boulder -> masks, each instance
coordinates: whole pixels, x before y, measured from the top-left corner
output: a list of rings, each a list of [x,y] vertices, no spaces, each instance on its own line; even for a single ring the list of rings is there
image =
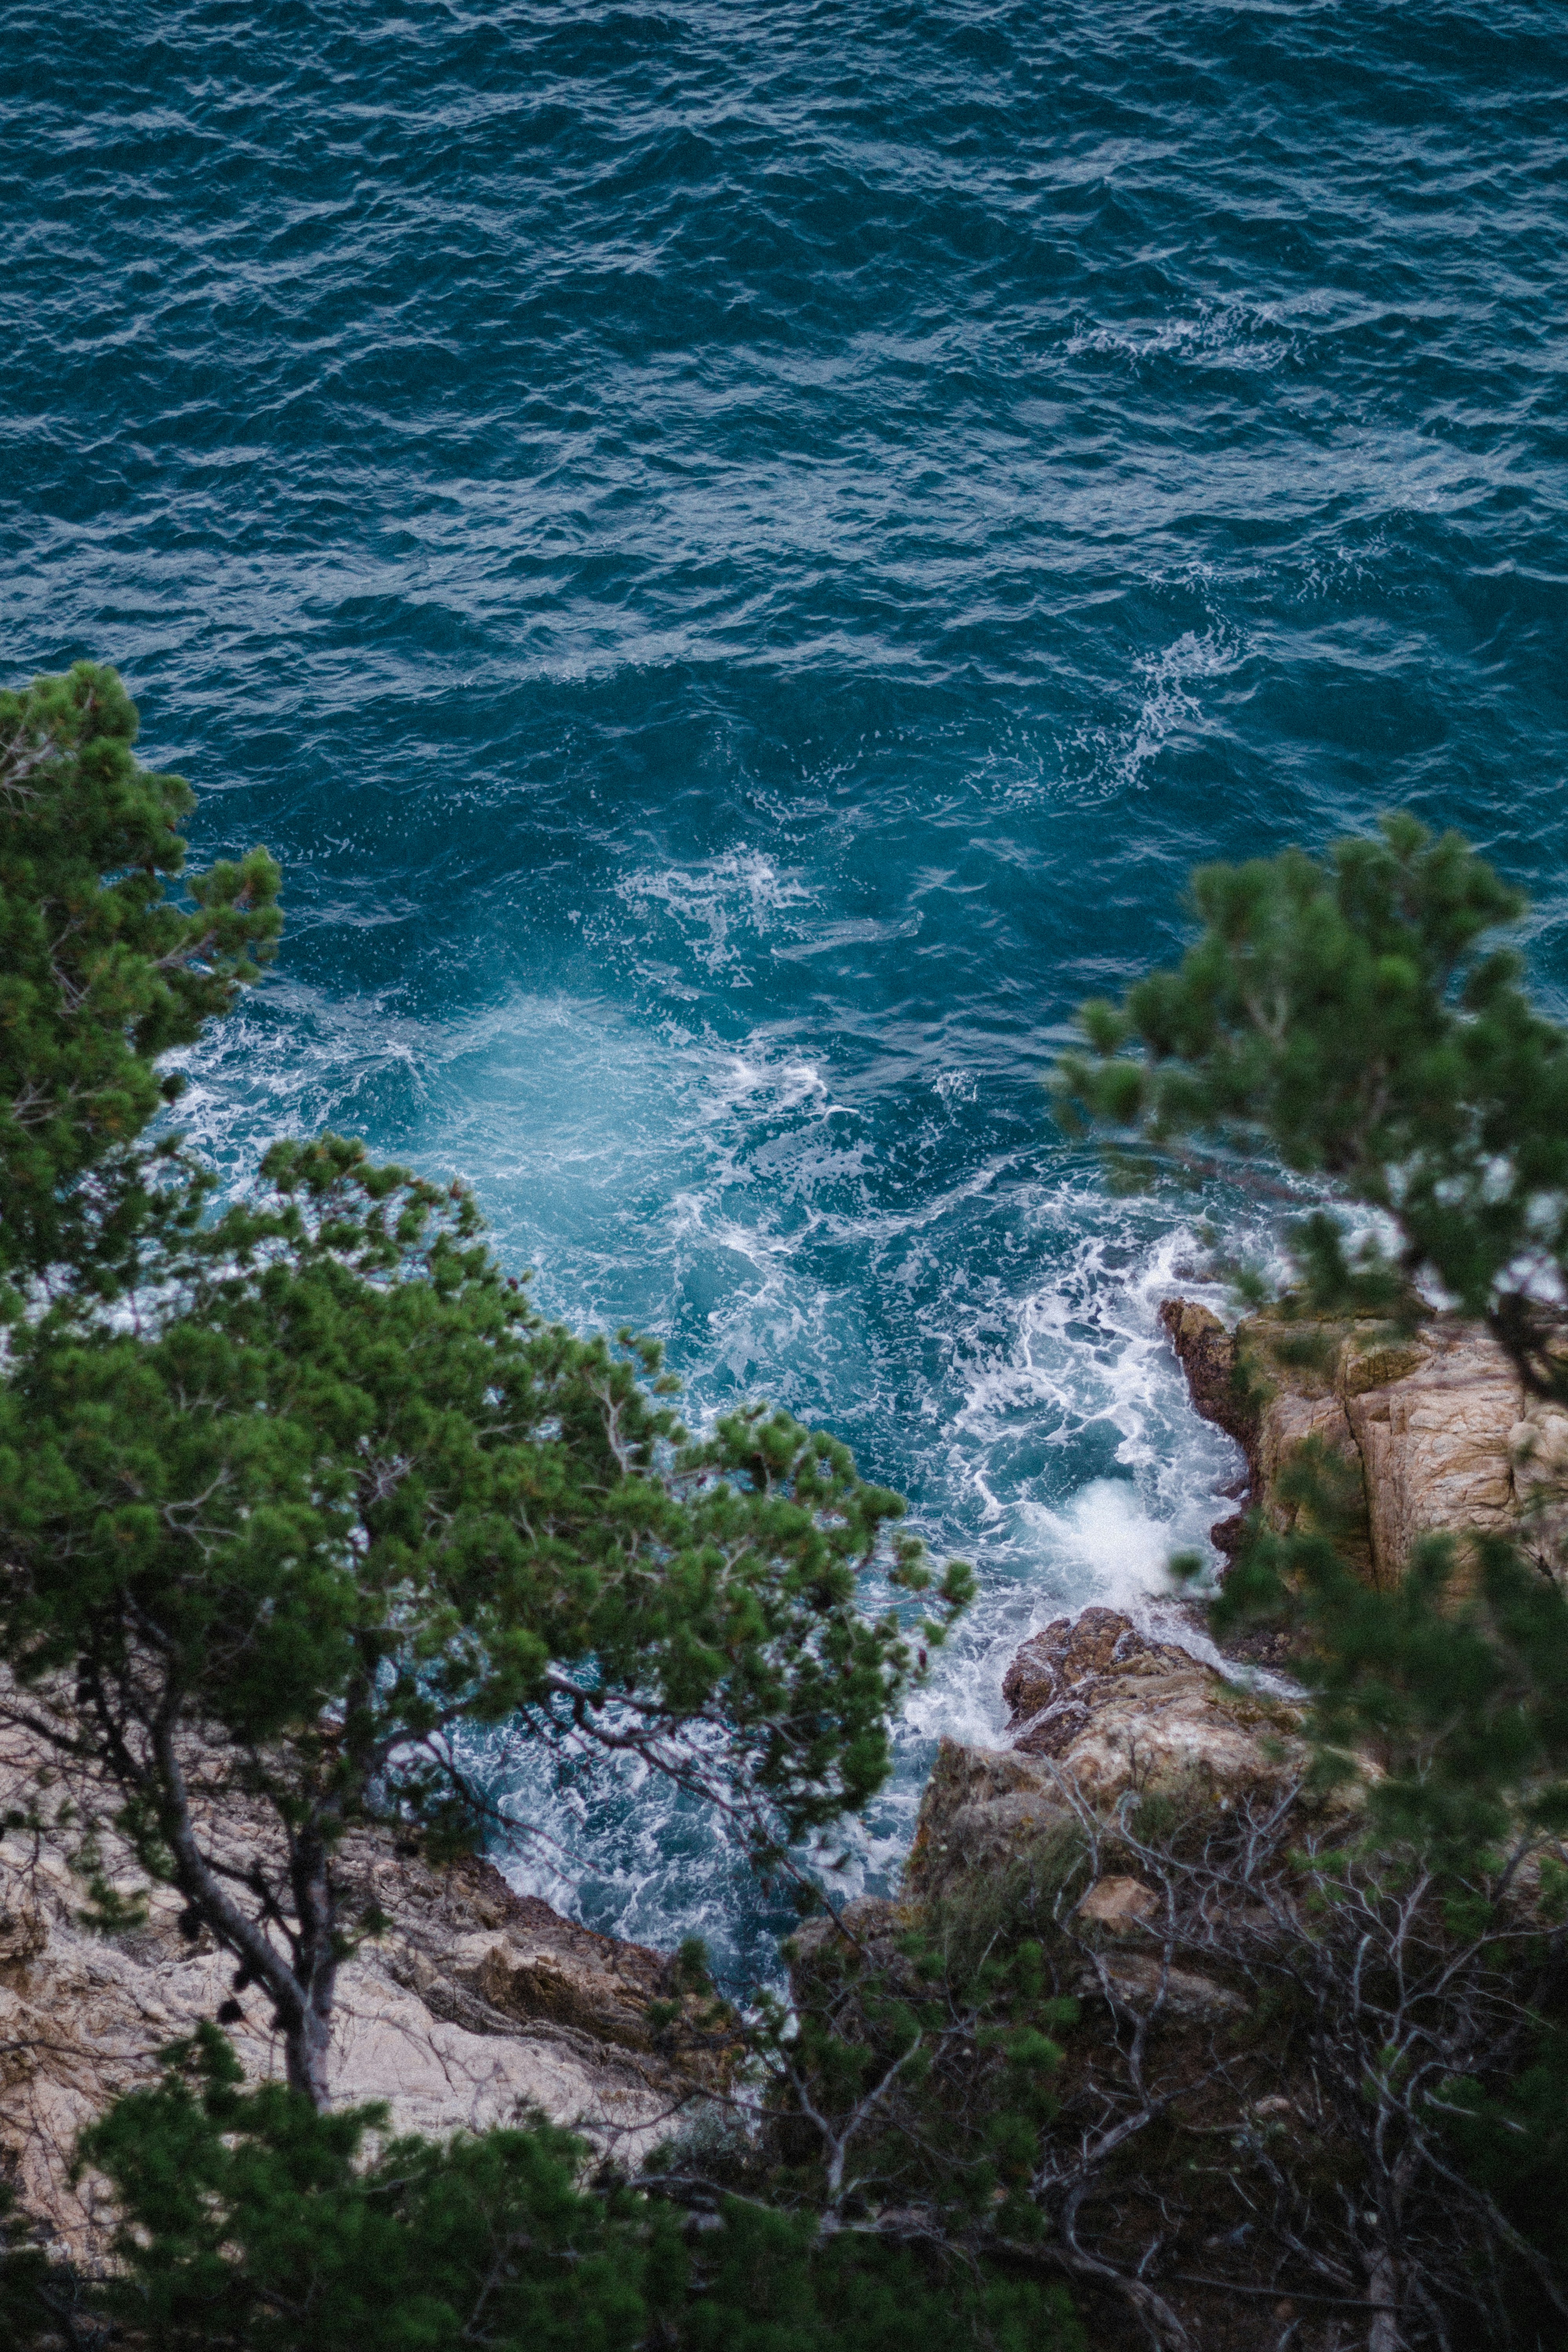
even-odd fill
[[[1117,1958],[1082,1974],[1078,1990],[1087,1998],[1109,1998],[1121,2006],[1148,2014],[1163,1992],[1163,2012],[1169,2018],[1184,2022],[1216,2025],[1234,2021],[1246,2013],[1247,2004],[1242,1996],[1204,1974],[1173,1967],[1163,1969],[1156,1958]]]
[[[862,1896],[847,1903],[837,1916],[819,1915],[805,1920],[784,1948],[790,1965],[791,1988],[797,2000],[807,2003],[819,1990],[833,1987],[846,1974],[869,1969],[885,1988],[911,1997],[922,1990],[919,1971],[900,1948],[902,1937],[918,1923],[918,1914],[907,1905],[879,1896]]]
[[[1154,1891],[1133,1877],[1110,1874],[1097,1881],[1078,1905],[1076,1916],[1081,1923],[1097,1926],[1116,1936],[1134,1934],[1160,1917],[1161,1902]]]
[[[1059,1760],[1082,1795],[1100,1803],[1127,1790],[1201,1779],[1215,1788],[1238,1787],[1278,1777],[1287,1766],[1286,1752],[1271,1763],[1263,1743],[1269,1734],[1288,1735],[1300,1728],[1299,1710],[1238,1687],[1178,1645],[1152,1640],[1121,1612],[1091,1607],[1074,1618],[1058,1618],[1023,1644],[1004,1677],[1003,1693],[1012,1710],[1007,1731],[1016,1752]]]
[[[906,1898],[917,1902],[945,1893],[957,1879],[1004,1869],[1021,1858],[1040,1856],[1042,1849],[1070,1827],[1071,1809],[1058,1768],[1047,1761],[1006,1751],[973,1747],[943,1738],[924,1790],[903,1883]]]
[[[1081,1805],[1104,1810],[1130,1791],[1179,1790],[1197,1801],[1228,1802],[1246,1792],[1278,1789],[1295,1775],[1304,1759],[1298,1736],[1301,1714],[1286,1702],[1237,1687],[1184,1650],[1147,1637],[1121,1612],[1092,1607],[1075,1619],[1058,1618],[1022,1644],[1002,1685],[1011,1712],[1008,1748],[994,1750],[943,1740],[923,1796],[904,1884],[915,1899],[943,1892],[958,1877],[1032,1858],[1042,1865]]]

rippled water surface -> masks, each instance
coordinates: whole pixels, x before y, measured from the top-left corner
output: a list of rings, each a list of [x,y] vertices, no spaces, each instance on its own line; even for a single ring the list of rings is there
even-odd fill
[[[118,662],[142,701],[144,751],[197,783],[202,854],[265,839],[289,866],[289,939],[276,978],[192,1066],[191,1126],[231,1166],[278,1130],[330,1123],[477,1184],[501,1247],[561,1314],[658,1330],[701,1410],[758,1390],[837,1428],[984,1577],[984,1601],[907,1723],[900,1773],[857,1867],[889,1868],[938,1731],[988,1732],[1008,1645],[1060,1603],[1152,1591],[1172,1544],[1202,1538],[1233,1458],[1186,1411],[1152,1313],[1194,1253],[1180,1201],[1119,1203],[1049,1127],[1037,1081],[1074,1003],[1175,947],[1189,865],[1325,837],[1396,803],[1464,827],[1535,895],[1531,952],[1548,992],[1564,984],[1566,39],[1561,0],[1479,5],[772,0],[663,5],[144,5],[5,6],[1,615],[10,678],[89,653]],[[557,1785],[544,1774],[516,1791],[519,1813],[550,1832],[510,1864],[600,1923],[660,1939],[700,1925],[735,1965],[765,1950],[767,1903],[658,1790]]]

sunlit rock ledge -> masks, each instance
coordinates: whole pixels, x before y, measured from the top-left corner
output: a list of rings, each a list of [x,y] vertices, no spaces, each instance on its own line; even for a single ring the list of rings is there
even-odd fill
[[[1279,1475],[1294,1449],[1311,1437],[1352,1471],[1361,1506],[1342,1547],[1361,1575],[1378,1587],[1394,1583],[1422,1533],[1474,1531],[1514,1536],[1548,1566],[1555,1561],[1564,1515],[1548,1498],[1568,1465],[1568,1412],[1527,1396],[1509,1357],[1482,1326],[1437,1315],[1405,1339],[1373,1322],[1287,1320],[1275,1313],[1247,1318],[1232,1332],[1205,1307],[1176,1297],[1160,1309],[1198,1411],[1235,1437],[1246,1454],[1249,1490],[1243,1509],[1211,1531],[1222,1552],[1235,1550],[1248,1508],[1258,1508],[1281,1532],[1292,1526],[1292,1509],[1279,1494]]]
[[[1003,1694],[1012,1710],[1005,1747],[993,1749],[943,1741],[924,1793],[904,1883],[906,1898],[921,1901],[950,1893],[967,1874],[1006,1867],[1086,1808],[1104,1816],[1127,1794],[1181,1793],[1186,1800],[1226,1804],[1247,1793],[1266,1798],[1296,1783],[1305,1764],[1299,1710],[1286,1700],[1239,1686],[1177,1645],[1152,1640],[1118,1611],[1091,1608],[1049,1624],[1022,1645],[1004,1678]]]

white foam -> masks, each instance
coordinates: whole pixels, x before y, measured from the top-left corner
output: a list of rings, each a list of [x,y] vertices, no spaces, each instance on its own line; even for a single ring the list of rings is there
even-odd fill
[[[1203,731],[1209,723],[1195,688],[1232,672],[1245,657],[1248,641],[1234,629],[1217,623],[1204,630],[1188,630],[1152,655],[1141,657],[1134,666],[1135,714],[1126,725],[1081,727],[1058,746],[1066,778],[1079,777],[1077,791],[1093,799],[1142,787],[1146,772],[1176,735]]]
[[[974,1559],[981,1594],[897,1727],[897,1780],[843,1845],[845,1890],[887,1884],[907,1843],[935,1737],[994,1742],[1004,1730],[1000,1680],[1016,1644],[1050,1618],[1100,1600],[1160,1626],[1169,1553],[1203,1547],[1239,1461],[1235,1446],[1194,1413],[1156,1309],[1173,1290],[1225,1303],[1199,1234],[1177,1200],[1112,1201],[1092,1171],[1000,1135],[979,1152],[952,1144],[953,1114],[980,1087],[959,1068],[929,1067],[916,1181],[892,1184],[872,1157],[885,1133],[875,1111],[847,1103],[831,1056],[759,1031],[735,1043],[627,1021],[598,996],[515,994],[387,1047],[372,1004],[308,1020],[315,1054],[266,1013],[240,1016],[195,1064],[197,1125],[280,1125],[353,1124],[356,1092],[378,1075],[416,1160],[423,1141],[479,1181],[504,1256],[539,1265],[541,1304],[575,1324],[640,1323],[674,1339],[693,1421],[758,1392],[857,1437],[866,1475],[906,1487],[934,1551]],[[742,1971],[771,1947],[764,1902],[714,1822],[660,1783],[561,1774],[542,1749],[510,1768],[505,1791],[525,1836],[508,1866],[517,1883],[618,1932],[663,1944],[695,1927]],[[751,950],[789,919],[790,884],[735,855],[637,903],[682,925],[692,953]],[[868,1606],[896,1599],[869,1579]]]
[[[1050,1542],[1063,1564],[1078,1569],[1096,1603],[1132,1612],[1163,1587],[1176,1533],[1170,1521],[1151,1515],[1132,1481],[1102,1477],[1082,1487],[1061,1511],[1039,1508],[1041,1539]]]
[[[624,900],[663,908],[680,929],[687,950],[712,974],[726,974],[732,982],[742,977],[744,934],[765,934],[774,928],[774,918],[792,907],[810,904],[810,893],[798,877],[781,872],[771,856],[743,845],[687,866],[674,865],[636,870],[620,880],[616,892]]]
[[[1080,326],[1065,345],[1068,356],[1102,355],[1121,357],[1139,364],[1159,358],[1192,359],[1208,366],[1219,365],[1266,373],[1283,365],[1296,349],[1296,337],[1281,330],[1280,314],[1268,307],[1224,300],[1198,305],[1191,313],[1116,325]]]

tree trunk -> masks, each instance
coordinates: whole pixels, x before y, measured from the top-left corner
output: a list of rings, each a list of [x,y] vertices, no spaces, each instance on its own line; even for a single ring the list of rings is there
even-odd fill
[[[1398,2274],[1394,2263],[1386,2249],[1380,2249],[1370,2265],[1370,2288],[1372,2300],[1384,2306],[1374,2315],[1368,2337],[1368,2352],[1403,2352],[1404,2342],[1394,2306],[1397,2297]]]
[[[229,1895],[201,1848],[176,1744],[172,1706],[154,1728],[161,1824],[174,1860],[174,1884],[218,1942],[240,1960],[243,1969],[271,1998],[284,2042],[287,2082],[322,2112],[329,2104],[328,2071],[331,2014],[340,1956],[336,1931],[337,1896],[331,1872],[329,1843],[314,1824],[295,1843],[289,1873],[299,1929],[293,1942],[293,1966],[273,1945],[259,1919],[248,1918]]]
[[[328,2073],[331,2019],[339,1962],[336,1926],[337,1896],[331,1872],[328,1844],[318,1830],[300,1838],[290,1873],[300,1929],[294,1961],[303,1997],[297,2009],[285,2015],[286,2062],[290,2086],[306,2094],[319,2113],[329,2105]]]
[[[290,2088],[305,2095],[318,2112],[325,2111],[329,2104],[328,2065],[331,2042],[331,1994],[324,2002],[308,2001],[295,2017],[285,2021],[284,2034],[287,2079]]]

